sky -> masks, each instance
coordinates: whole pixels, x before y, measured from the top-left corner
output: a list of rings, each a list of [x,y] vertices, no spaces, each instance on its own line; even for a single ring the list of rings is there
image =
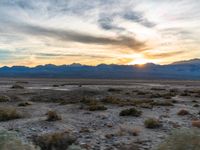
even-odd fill
[[[168,64],[176,61],[200,58],[200,0],[0,0],[0,66],[14,66],[18,65],[33,66],[47,64],[57,64],[55,65],[78,63],[89,65],[108,64],[140,64],[147,63]]]

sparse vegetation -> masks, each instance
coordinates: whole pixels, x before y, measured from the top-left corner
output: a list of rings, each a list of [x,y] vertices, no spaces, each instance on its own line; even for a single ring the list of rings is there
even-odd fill
[[[158,91],[165,91],[167,89],[159,87],[158,87],[155,87],[151,88],[151,90]]]
[[[12,89],[24,89],[24,87],[23,86],[18,84],[14,84],[11,88]]]
[[[129,108],[131,109],[126,109],[121,111],[119,115],[122,116],[132,116],[137,117],[141,116],[142,112],[143,111],[140,111],[135,108]]]
[[[67,132],[55,132],[57,133],[52,133],[44,134],[40,136],[34,138],[34,143],[40,147],[41,149],[42,150],[67,150],[68,147],[73,144],[76,140],[76,138],[74,136]]]
[[[81,102],[86,105],[88,106],[86,108],[90,111],[107,110],[107,106],[106,108],[103,104],[96,100],[88,98],[83,98]]]
[[[33,102],[26,101],[28,102],[22,102],[17,105],[20,107],[25,107],[33,104],[31,103]]]
[[[22,140],[15,134],[17,133],[7,131],[5,130],[1,130],[0,133],[0,150],[40,150],[34,147],[36,146],[34,146],[30,143],[26,143],[22,142]]]
[[[177,113],[177,115],[182,116],[184,116],[190,114],[188,110],[182,109]]]
[[[50,121],[57,121],[62,119],[60,115],[58,115],[56,111],[48,111],[47,114],[47,119],[45,120]]]
[[[144,124],[146,128],[152,128],[150,129],[159,128],[161,125],[161,123],[158,119],[154,118],[150,118],[146,120],[145,120]]]
[[[174,106],[172,102],[170,101],[157,101],[150,103],[154,106]]]
[[[192,121],[192,126],[195,127],[200,128],[200,120],[196,120]]]
[[[14,108],[10,108],[12,107],[8,108],[0,108],[0,121],[5,121],[21,118],[22,117],[21,113],[20,113]]]
[[[158,148],[158,150],[199,150],[200,146],[200,131],[195,129],[183,129],[179,130],[175,130]]]
[[[112,134],[112,136],[116,135],[117,136],[123,136],[128,135],[135,136],[139,136],[139,135],[141,131],[141,129],[139,128],[131,127],[127,125],[120,125],[118,129],[115,134]]]
[[[9,97],[5,95],[0,95],[0,102],[7,102],[11,101],[10,97]]]
[[[194,104],[193,107],[199,107],[200,105],[198,104]]]
[[[90,105],[88,109],[90,110],[88,111],[94,111],[103,110],[107,110],[107,109],[104,105],[98,104],[94,105]]]
[[[114,88],[110,88],[109,87],[108,92],[121,92],[123,90]]]

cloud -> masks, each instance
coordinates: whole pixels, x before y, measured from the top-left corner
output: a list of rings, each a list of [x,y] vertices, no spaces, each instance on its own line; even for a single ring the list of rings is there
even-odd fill
[[[146,46],[144,42],[141,42],[136,39],[133,37],[123,36],[113,37],[106,37],[98,36],[90,34],[83,33],[70,30],[66,30],[58,29],[43,27],[35,25],[29,24],[21,24],[10,22],[8,23],[7,21],[7,27],[9,24],[9,30],[11,30],[13,32],[24,34],[32,35],[37,36],[44,37],[53,38],[57,40],[60,40],[68,42],[76,42],[86,44],[108,45],[120,46],[124,47],[128,47],[134,50],[141,50],[145,49]]]
[[[146,18],[145,18],[143,13],[138,11],[128,10],[129,11],[125,11],[123,15],[122,13],[122,16],[124,19],[139,23],[144,26],[149,28],[157,26],[156,25],[155,23],[150,21]]]
[[[144,56],[151,59],[158,59],[162,58],[162,59],[170,57],[174,57],[178,55],[181,55],[185,53],[184,51],[174,51],[176,52],[171,52],[157,53],[144,53]]]

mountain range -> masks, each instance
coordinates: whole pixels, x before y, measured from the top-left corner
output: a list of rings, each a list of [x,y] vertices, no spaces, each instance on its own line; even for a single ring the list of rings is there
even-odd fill
[[[33,67],[19,66],[7,67],[7,66],[0,68],[0,77],[10,77],[33,78],[78,78],[101,79],[158,79],[193,80],[200,80],[200,59],[192,59],[192,60],[176,62],[168,65],[159,65],[151,63],[148,63],[142,66],[138,65],[120,65],[112,64],[110,65],[102,64],[95,66],[91,66],[78,64],[64,65],[58,66],[50,64]]]

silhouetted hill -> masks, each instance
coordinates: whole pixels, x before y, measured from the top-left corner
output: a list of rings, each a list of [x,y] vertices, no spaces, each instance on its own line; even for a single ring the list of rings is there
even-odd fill
[[[52,64],[44,65],[37,66],[32,68],[23,66],[4,67],[0,68],[0,77],[16,77],[39,78],[91,78],[106,79],[104,78],[113,79],[181,79],[196,80],[200,80],[200,59],[194,59],[192,60],[177,62],[167,65],[158,65],[151,63],[149,63],[143,66],[135,65],[120,65],[110,64],[112,65],[101,64],[97,66],[90,66],[78,64],[66,65],[57,66]]]

